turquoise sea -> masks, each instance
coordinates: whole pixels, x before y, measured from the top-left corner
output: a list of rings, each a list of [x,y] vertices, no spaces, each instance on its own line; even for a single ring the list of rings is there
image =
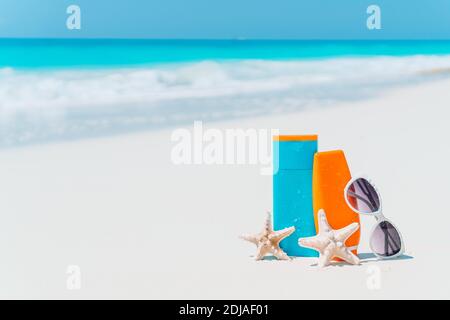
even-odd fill
[[[44,68],[113,67],[136,66],[191,62],[207,60],[218,60],[223,61],[260,59],[267,60],[293,60],[320,59],[342,57],[394,56],[425,55],[443,55],[450,54],[450,41],[287,41],[279,40],[275,41],[261,40],[172,40],[78,39],[0,39],[0,67],[25,68]]]
[[[112,40],[12,39],[0,39],[0,147],[5,147],[47,142],[64,139],[75,139],[189,124],[195,120],[209,121],[273,113],[286,113],[312,107],[328,107],[340,102],[373,97],[392,87],[424,81],[432,81],[450,75],[450,41],[330,41],[172,40]]]

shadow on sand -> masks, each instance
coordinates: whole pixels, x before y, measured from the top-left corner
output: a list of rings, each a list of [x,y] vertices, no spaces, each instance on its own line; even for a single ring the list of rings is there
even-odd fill
[[[384,259],[378,258],[372,253],[359,253],[358,256],[360,259],[361,265],[368,263],[375,262],[385,262],[389,261],[406,260],[414,259],[414,257],[405,254],[395,258],[389,259]],[[345,262],[333,262],[332,261],[331,266],[342,267],[351,267],[354,266]],[[317,265],[319,264],[315,263],[310,266],[319,266]]]

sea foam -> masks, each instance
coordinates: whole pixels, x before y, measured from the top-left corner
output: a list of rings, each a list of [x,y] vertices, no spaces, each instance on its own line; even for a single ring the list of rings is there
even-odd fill
[[[341,101],[364,98],[378,93],[384,88],[434,78],[442,70],[450,69],[450,56],[411,56],[405,57],[342,58],[322,60],[290,60],[280,61],[258,60],[213,61],[128,68],[96,69],[16,70],[9,68],[0,69],[0,146],[13,145],[47,140],[95,135],[173,125],[195,120],[218,119],[271,112],[298,110],[306,106],[319,106]]]

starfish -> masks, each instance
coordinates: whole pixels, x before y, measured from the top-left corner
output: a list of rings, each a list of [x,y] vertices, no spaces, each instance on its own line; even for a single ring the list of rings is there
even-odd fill
[[[323,267],[329,265],[331,260],[336,257],[342,259],[351,264],[359,264],[360,262],[359,258],[351,252],[351,250],[345,246],[345,242],[353,233],[359,229],[359,224],[355,222],[341,229],[335,230],[332,229],[329,224],[326,217],[325,211],[322,209],[318,211],[319,227],[318,234],[313,237],[299,239],[299,245],[313,249],[320,253],[319,257],[318,266]]]
[[[278,231],[274,231],[273,229],[270,212],[267,212],[267,215],[263,230],[259,234],[253,235],[242,235],[240,238],[255,244],[257,247],[257,252],[255,256],[255,260],[262,260],[267,254],[271,254],[280,260],[290,260],[289,256],[279,247],[279,243],[284,239],[289,236],[295,231],[295,227],[291,227],[283,229]]]

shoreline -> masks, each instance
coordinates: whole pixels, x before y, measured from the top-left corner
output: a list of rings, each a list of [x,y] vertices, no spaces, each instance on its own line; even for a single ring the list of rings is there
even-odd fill
[[[363,59],[334,59],[315,61],[298,61],[242,60],[231,62],[204,61],[181,66],[127,69],[107,69],[102,71],[86,70],[62,70],[42,73],[38,71],[23,72],[14,70],[0,72],[0,147],[102,136],[170,127],[199,120],[206,122],[228,119],[235,121],[247,121],[240,118],[261,114],[277,117],[276,112],[284,114],[298,112],[315,107],[327,108],[331,105],[347,105],[364,102],[386,94],[389,90],[415,85],[422,82],[433,83],[448,77],[448,68],[450,64],[450,55],[442,56],[377,57]]]

